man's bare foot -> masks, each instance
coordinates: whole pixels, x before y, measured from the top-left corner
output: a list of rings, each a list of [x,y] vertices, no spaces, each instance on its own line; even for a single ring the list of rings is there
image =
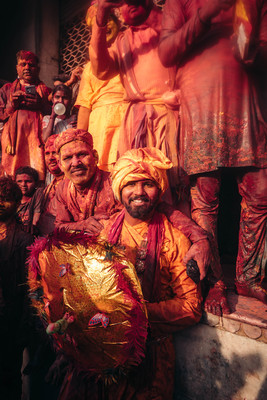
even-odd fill
[[[205,311],[211,313],[215,315],[221,316],[224,314],[230,314],[231,312],[226,296],[226,287],[222,281],[220,280],[213,285],[215,286],[210,287],[208,294],[205,301],[204,306]]]
[[[237,293],[244,296],[257,298],[259,300],[266,304],[267,304],[267,291],[259,284],[255,283],[251,285],[249,283],[245,284],[246,283],[240,283],[236,281],[235,283],[236,285]]]

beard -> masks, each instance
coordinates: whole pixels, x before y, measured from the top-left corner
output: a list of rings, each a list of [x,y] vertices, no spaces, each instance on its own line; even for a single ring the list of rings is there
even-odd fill
[[[129,203],[125,203],[123,204],[131,217],[142,220],[145,220],[150,217],[153,212],[155,209],[158,202],[159,197],[152,201],[148,198],[145,196],[136,196],[129,200]],[[139,199],[145,201],[145,204],[141,205],[136,205],[131,203],[134,201]]]

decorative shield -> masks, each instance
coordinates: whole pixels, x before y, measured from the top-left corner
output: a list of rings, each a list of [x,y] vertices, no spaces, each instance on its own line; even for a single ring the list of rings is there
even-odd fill
[[[33,305],[46,325],[48,334],[52,334],[57,347],[78,364],[82,369],[95,372],[104,372],[109,369],[120,366],[126,368],[140,363],[144,355],[145,344],[147,335],[147,314],[141,289],[134,266],[115,250],[105,243],[82,233],[68,233],[64,231],[56,231],[46,238],[37,239],[31,249],[31,255],[29,259],[29,279],[30,295]]]

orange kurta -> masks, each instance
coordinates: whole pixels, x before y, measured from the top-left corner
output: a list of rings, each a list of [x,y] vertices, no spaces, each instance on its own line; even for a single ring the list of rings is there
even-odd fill
[[[168,65],[173,64],[178,67],[176,86],[180,91],[181,99],[181,114],[180,149],[181,165],[185,172],[189,175],[213,171],[223,167],[267,167],[266,102],[262,101],[266,73],[267,7],[266,1],[260,0],[250,0],[245,2],[251,16],[253,38],[250,51],[255,58],[249,67],[236,56],[233,44],[234,25],[233,21],[234,9],[223,12],[213,19],[211,24],[204,24],[200,21],[198,13],[200,7],[205,6],[206,0],[167,0],[164,10],[162,36],[159,49],[163,59]]]
[[[167,221],[166,217],[162,216],[165,231],[160,256],[161,297],[159,303],[146,303],[148,312],[151,336],[148,341],[145,362],[133,369],[132,373],[118,377],[118,382],[103,386],[101,395],[99,391],[101,382],[96,383],[95,378],[89,375],[85,376],[74,369],[65,379],[59,399],[64,400],[74,399],[79,400],[101,400],[103,392],[109,400],[146,400],[150,399],[173,400],[175,352],[171,333],[197,322],[201,315],[201,297],[199,288],[187,275],[182,260],[190,246],[190,242],[180,231],[176,229]],[[137,254],[147,236],[149,223],[143,222],[133,227],[124,221],[118,245],[128,258],[135,264]],[[104,228],[101,234],[102,238],[106,240],[113,225],[119,214],[114,214],[108,221],[102,221]]]
[[[143,388],[138,390],[137,386],[131,383],[131,379],[121,379],[119,385],[114,385],[109,388],[109,399],[119,400],[123,398],[139,400],[146,400],[150,398],[171,400],[173,395],[175,353],[172,338],[169,334],[199,321],[201,314],[201,296],[199,288],[186,274],[186,269],[183,263],[183,258],[190,246],[189,240],[178,230],[169,223],[165,216],[162,216],[165,230],[162,248],[160,255],[160,265],[161,295],[159,303],[147,303],[148,317],[151,330],[152,342],[153,349],[156,353],[156,361],[154,365],[154,374],[150,387],[147,383]],[[148,223],[143,222],[132,227],[124,220],[118,245],[124,247],[124,251],[127,257],[135,264],[136,260],[136,255],[142,247],[142,242],[147,238],[148,228]],[[113,222],[118,217],[114,214],[108,222],[104,221],[105,227],[101,235],[106,239]],[[146,368],[141,373],[147,374]]]

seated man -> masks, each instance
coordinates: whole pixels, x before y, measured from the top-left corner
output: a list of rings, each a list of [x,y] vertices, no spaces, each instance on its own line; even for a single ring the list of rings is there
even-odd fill
[[[58,164],[58,159],[55,147],[55,140],[58,135],[51,135],[47,140],[45,144],[45,161],[47,169],[53,178],[52,182],[44,188],[41,204],[41,214],[37,226],[39,232],[42,236],[48,234],[54,230],[54,224],[56,212],[55,203],[55,197],[56,189],[58,185],[62,180],[64,178],[64,174],[61,170]]]
[[[0,327],[0,387],[1,399],[17,399],[21,398],[21,371],[23,350],[28,340],[28,308],[25,264],[27,257],[27,248],[32,242],[32,236],[22,231],[20,225],[16,222],[15,213],[22,197],[21,192],[17,184],[7,177],[1,177],[0,180]]]
[[[28,166],[17,168],[15,175],[15,180],[22,192],[22,197],[21,202],[17,210],[17,214],[22,222],[24,232],[28,232],[36,235],[37,231],[36,226],[40,216],[41,210],[41,202],[43,190],[41,187],[37,188],[39,180],[38,173],[35,169]]]
[[[99,170],[97,166],[98,158],[97,152],[93,148],[93,141],[92,137],[87,131],[79,129],[69,129],[57,136],[55,143],[56,150],[59,155],[59,165],[66,177],[58,186],[56,196],[56,219],[55,223],[56,227],[61,228],[77,230],[84,230],[90,233],[95,234],[102,230],[102,225],[97,221],[115,212],[119,209],[112,192],[109,173]]]
[[[116,162],[112,176],[112,186],[115,196],[123,205],[122,211],[113,216],[107,221],[101,221],[105,226],[100,236],[112,244],[119,246],[121,250],[134,264],[140,281],[148,312],[149,328],[149,337],[147,341],[145,360],[140,365],[127,374],[119,377],[117,383],[113,383],[106,388],[109,400],[132,399],[149,399],[153,398],[171,400],[173,396],[175,354],[172,333],[199,321],[201,314],[201,301],[200,288],[187,275],[183,260],[190,247],[190,242],[178,229],[174,228],[164,215],[155,210],[161,197],[168,185],[166,170],[172,166],[171,162],[166,158],[160,150],[153,148],[145,148],[128,151]],[[91,398],[90,393],[98,393],[91,380],[84,392],[81,388],[85,382],[81,379],[82,374],[73,373],[66,377],[62,392],[66,396],[59,399],[68,398],[68,393],[74,393],[75,388],[79,388],[79,393],[75,393],[75,399],[82,400]],[[98,386],[102,383],[100,379]]]
[[[101,171],[97,167],[97,153],[93,148],[93,141],[91,136],[87,131],[79,129],[70,129],[57,136],[55,143],[56,150],[59,155],[59,164],[66,177],[57,187],[55,202],[56,214],[55,227],[76,230],[83,230],[92,234],[96,234],[100,232],[103,227],[99,221],[104,215],[108,217],[121,209],[121,205],[115,200],[111,187],[111,183],[108,172]],[[187,263],[191,258],[197,261],[200,271],[200,278],[203,279],[210,262],[210,248],[207,233],[185,215],[179,211],[174,209],[165,203],[162,208],[174,226],[183,232],[188,239],[193,243],[183,262]]]

